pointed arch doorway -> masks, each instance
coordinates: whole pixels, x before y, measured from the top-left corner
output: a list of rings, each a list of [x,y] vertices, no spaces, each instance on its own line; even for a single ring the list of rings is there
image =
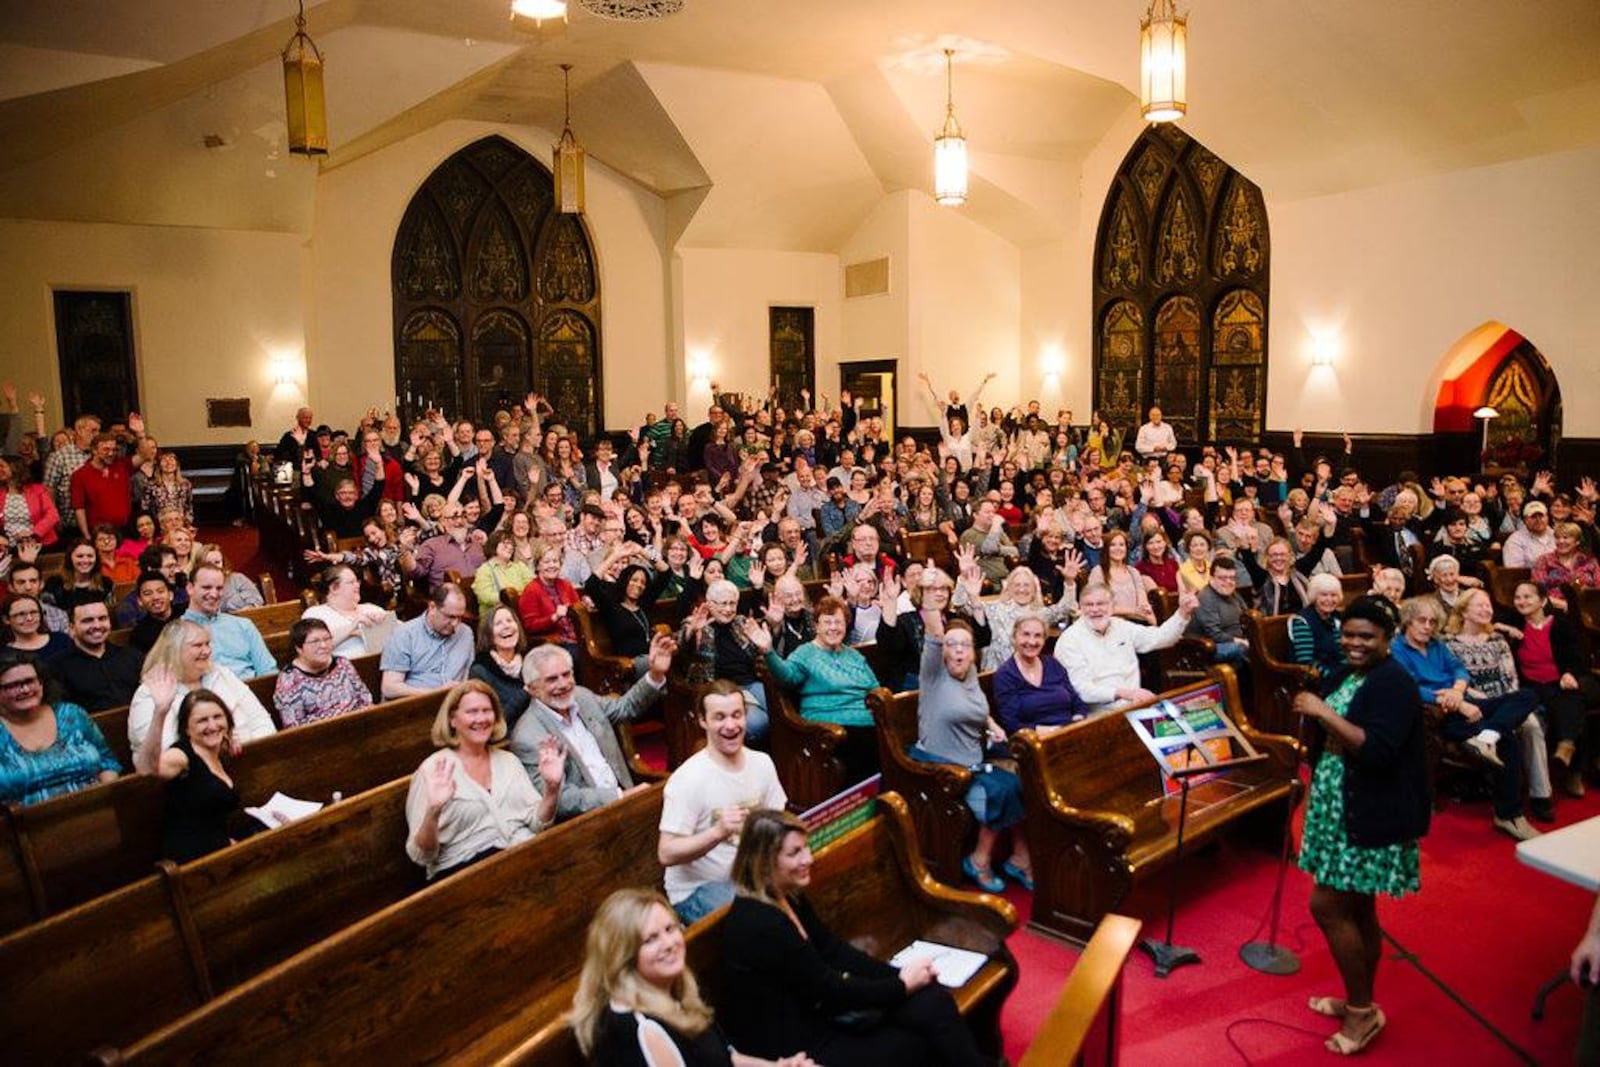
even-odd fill
[[[1487,322],[1463,338],[1446,357],[1447,367],[1434,401],[1433,431],[1440,450],[1439,469],[1479,472],[1489,476],[1512,472],[1524,478],[1536,470],[1555,469],[1562,433],[1562,402],[1559,384],[1547,360],[1532,342],[1515,330],[1496,322]],[[1496,414],[1485,419],[1476,414],[1487,408]]]
[[[599,279],[592,243],[582,217],[553,211],[553,177],[541,162],[504,137],[491,136],[464,147],[436,168],[411,199],[396,236],[391,259],[396,389],[401,418],[407,422],[435,406],[452,418],[492,423],[495,412],[522,400],[530,389],[544,394],[569,427],[590,438],[603,428]]]

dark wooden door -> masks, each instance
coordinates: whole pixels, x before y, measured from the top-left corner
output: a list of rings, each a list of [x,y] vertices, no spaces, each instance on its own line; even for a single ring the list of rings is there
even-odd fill
[[[70,423],[83,413],[99,416],[105,425],[122,420],[129,412],[139,409],[130,295],[126,292],[63,291],[54,292],[55,323],[65,423]]]
[[[769,307],[769,332],[771,383],[777,390],[777,404],[788,411],[804,407],[801,390],[807,390],[816,403],[814,333],[814,309],[810,307],[775,307]]]

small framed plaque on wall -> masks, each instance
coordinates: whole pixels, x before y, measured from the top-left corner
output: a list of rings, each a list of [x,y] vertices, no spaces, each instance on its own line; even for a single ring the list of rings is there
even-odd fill
[[[207,427],[248,427],[252,426],[249,398],[228,398],[226,399],[207,399]]]

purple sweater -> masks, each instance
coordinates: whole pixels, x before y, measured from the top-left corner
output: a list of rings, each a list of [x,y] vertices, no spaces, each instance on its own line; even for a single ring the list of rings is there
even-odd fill
[[[1008,735],[1027,727],[1069,724],[1085,717],[1090,712],[1071,684],[1066,668],[1052,656],[1040,657],[1044,667],[1041,685],[1035,688],[1022,674],[1014,656],[998,667],[993,682],[995,717]]]

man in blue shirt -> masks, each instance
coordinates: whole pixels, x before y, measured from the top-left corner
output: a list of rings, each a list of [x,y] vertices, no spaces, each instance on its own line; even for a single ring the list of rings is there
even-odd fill
[[[226,577],[220,568],[202,564],[194,573],[189,585],[190,601],[183,618],[206,627],[211,633],[213,663],[227,667],[242,680],[276,672],[278,667],[257,627],[246,619],[220,612]]]
[[[380,662],[382,699],[387,701],[423,693],[464,680],[475,656],[472,631],[459,625],[466,614],[467,601],[461,588],[447,581],[433,590],[425,614],[398,627],[385,645]]]

